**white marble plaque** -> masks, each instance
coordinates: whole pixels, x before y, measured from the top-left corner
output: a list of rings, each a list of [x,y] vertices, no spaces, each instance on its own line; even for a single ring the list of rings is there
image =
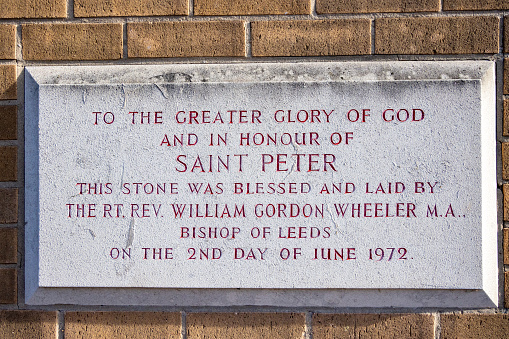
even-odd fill
[[[494,63],[476,62],[311,63],[129,66],[26,67],[26,267],[26,303],[201,304],[183,296],[199,289],[203,305],[217,304],[232,305],[330,306],[443,306],[452,307],[496,305],[498,292],[495,151],[495,106]],[[318,291],[332,296],[345,295],[338,300],[321,303],[311,296]],[[277,300],[277,293],[301,293],[296,302]],[[122,301],[133,288],[140,290],[138,301]],[[366,298],[355,305],[348,299],[365,292]]]

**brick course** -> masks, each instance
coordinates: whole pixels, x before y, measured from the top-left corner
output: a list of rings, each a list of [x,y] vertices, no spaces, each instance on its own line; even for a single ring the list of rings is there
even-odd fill
[[[15,25],[0,25],[0,59],[15,59]]]
[[[441,314],[441,339],[469,339],[492,338],[506,338],[509,331],[509,315],[505,314]]]
[[[428,314],[315,314],[313,317],[313,339],[349,338],[424,338],[429,339],[434,338],[434,321],[432,316]]]
[[[17,264],[17,228],[0,228],[0,264]]]
[[[257,57],[264,56],[312,56],[357,55],[371,54],[371,24],[369,19],[341,19],[339,20],[296,20],[274,21],[259,21],[251,23],[252,33],[252,54]]]
[[[74,0],[74,13],[75,17],[102,17],[135,16],[160,16],[183,15],[188,15],[188,0],[146,0],[142,1],[136,0],[111,0],[107,1],[101,0]]]
[[[17,181],[17,147],[13,146],[5,146],[0,148],[0,181]]]
[[[57,328],[56,323],[57,319],[56,312],[34,311],[19,311],[0,311],[0,337],[6,339],[33,338],[57,338],[56,331]]]
[[[383,1],[375,0],[316,0],[316,10],[318,14],[349,13],[367,13],[390,12],[418,12],[439,11],[440,0],[423,0],[419,1],[411,0],[387,0]]]
[[[0,106],[0,140],[15,140],[17,137],[17,106]]]
[[[498,18],[489,16],[482,16],[478,17],[444,17],[438,18],[434,17],[390,18],[375,19],[375,53],[380,54],[472,54],[497,53],[499,48],[499,22]]]
[[[122,24],[112,23],[91,24],[87,23],[85,24],[33,24],[23,25],[22,30],[23,58],[27,60],[101,60],[120,59],[122,56]]]
[[[288,339],[293,338],[302,339],[305,329],[305,318],[304,314],[296,313],[191,313],[187,315],[187,339],[210,338],[244,338],[257,339],[255,338]]]
[[[0,0],[0,18],[64,18],[67,14],[67,0]]]
[[[5,224],[10,223],[16,223],[18,219],[18,188],[0,188],[0,222]]]
[[[17,284],[16,269],[4,269],[0,268],[0,304],[15,304],[17,301]],[[2,324],[0,321],[0,326]]]
[[[180,335],[181,317],[179,313],[159,312],[67,312],[65,315],[65,338],[72,338],[170,338],[179,339]]]
[[[0,65],[0,100],[13,99],[17,99],[17,86],[16,65]]]
[[[245,56],[245,38],[244,23],[240,21],[204,21],[202,22],[171,22],[149,23],[132,23],[128,24],[128,55],[130,58],[185,57],[226,57]]]
[[[309,0],[261,0],[257,1],[229,0],[194,0],[194,15],[209,15],[213,16],[222,15],[262,15],[279,14],[283,15],[298,14],[310,14],[311,5]]]
[[[494,10],[498,9],[500,10],[509,9],[509,2],[506,0],[443,0],[443,9],[446,10]]]

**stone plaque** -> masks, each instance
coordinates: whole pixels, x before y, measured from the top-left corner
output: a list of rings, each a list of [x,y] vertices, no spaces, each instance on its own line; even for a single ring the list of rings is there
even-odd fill
[[[494,66],[492,62],[452,62],[224,64],[218,65],[102,66],[26,67],[26,267],[26,303],[74,303],[179,305],[384,306],[414,307],[419,306],[476,307],[496,305],[498,295]]]

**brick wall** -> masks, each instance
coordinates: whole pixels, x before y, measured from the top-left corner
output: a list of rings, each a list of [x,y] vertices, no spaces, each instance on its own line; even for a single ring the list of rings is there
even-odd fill
[[[24,189],[23,80],[20,76],[25,65],[52,64],[77,64],[105,62],[109,64],[151,61],[159,63],[184,62],[208,62],[269,60],[279,57],[337,60],[437,60],[489,59],[497,62],[498,139],[501,144],[498,179],[502,200],[498,201],[502,223],[509,220],[509,53],[509,1],[503,0],[197,0],[0,0],[0,338],[105,337],[152,338],[350,338],[369,337],[392,338],[500,338],[509,336],[509,284],[505,283],[505,295],[497,309],[460,311],[434,310],[363,310],[363,315],[343,310],[301,309],[254,309],[236,313],[237,309],[157,309],[71,306],[33,308],[25,306],[23,293],[24,211]],[[505,265],[509,265],[509,227],[500,231],[500,251]],[[501,279],[509,280],[509,273],[500,273]]]

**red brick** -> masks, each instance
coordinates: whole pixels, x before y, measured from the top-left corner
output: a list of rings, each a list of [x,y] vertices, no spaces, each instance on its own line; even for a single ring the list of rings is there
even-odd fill
[[[0,140],[15,140],[17,137],[17,106],[0,106]]]
[[[352,338],[422,338],[430,339],[434,338],[434,320],[432,315],[428,314],[314,314],[312,324],[313,332],[313,339]]]
[[[13,146],[5,146],[0,148],[0,181],[17,181],[17,147]]]
[[[0,25],[0,59],[15,59],[15,25]]]
[[[498,53],[499,47],[499,18],[490,16],[477,16],[473,17],[421,17],[399,18],[381,18],[375,20],[375,53],[380,54],[475,54]]]
[[[16,223],[18,219],[18,189],[14,188],[0,188],[0,223]]]
[[[311,5],[309,0],[260,0],[256,1],[234,0],[194,0],[194,15],[209,15],[213,16],[224,15],[271,15],[310,14]]]
[[[0,18],[64,18],[67,14],[67,0],[0,0]]]
[[[142,0],[110,0],[106,1],[102,0],[74,0],[74,13],[75,17],[95,17],[141,16],[163,16],[188,15],[188,0]]]
[[[504,59],[504,94],[509,94],[509,58],[505,58],[507,59]]]
[[[17,228],[0,228],[0,264],[17,264]]]
[[[244,23],[240,21],[202,21],[200,22],[184,22],[132,23],[128,24],[128,57],[133,58],[155,58],[160,57],[164,58],[183,57],[226,57],[245,56],[245,34]]]
[[[0,100],[17,99],[17,84],[16,65],[0,65]]]
[[[504,221],[509,221],[509,184],[504,184],[503,187],[503,194],[504,198],[503,209],[503,215]]]
[[[505,308],[509,308],[509,272],[505,272],[504,275],[505,284],[504,285],[504,306]]]
[[[252,56],[310,56],[355,55],[370,54],[371,48],[371,25],[369,19],[340,19],[336,20],[296,20],[274,21],[259,21],[251,23],[252,33]]]
[[[501,10],[505,10],[509,9],[509,2],[506,0],[443,0],[443,9],[447,11],[450,10],[497,10],[495,9]]]
[[[122,25],[119,23],[89,23],[69,24],[28,24],[22,26],[23,57],[27,60],[100,60],[121,59],[123,51],[123,40]]]
[[[17,301],[17,286],[16,269],[0,269],[0,304],[15,304]]]
[[[509,333],[509,315],[505,314],[442,314],[440,318],[441,330],[441,339],[451,339],[455,338],[460,339],[500,338],[507,338],[507,334]]]
[[[187,315],[186,323],[187,324],[187,339],[208,338],[247,338],[254,339],[258,338],[285,339],[293,338],[300,339],[304,337],[305,327],[305,318],[304,314],[296,313],[191,313]]]
[[[392,12],[421,12],[438,11],[440,2],[439,0],[421,0],[417,1],[413,0],[386,0],[382,1],[376,0],[316,0],[316,10],[318,14],[351,13],[369,13]]]
[[[504,20],[504,51],[505,53],[509,52],[509,17],[505,17]]]
[[[0,311],[0,337],[4,339],[37,338],[57,338],[56,330],[57,328],[57,315],[55,311],[51,312],[39,311],[24,311],[14,310],[12,311]]]
[[[160,312],[67,312],[65,315],[65,338],[176,338],[180,339],[181,317],[179,313]]]
[[[509,136],[509,100],[504,100],[504,105],[503,103],[504,108],[503,119],[503,135],[505,136]]]

